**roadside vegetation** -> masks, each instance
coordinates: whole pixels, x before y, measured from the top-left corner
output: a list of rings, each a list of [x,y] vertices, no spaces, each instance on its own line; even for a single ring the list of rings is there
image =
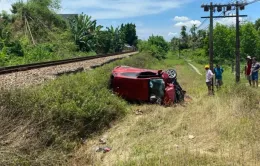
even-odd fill
[[[1,129],[0,134],[0,142],[1,146],[0,151],[0,165],[22,164],[31,165],[46,165],[50,164],[54,165],[64,163],[69,159],[69,155],[78,146],[82,139],[90,139],[92,135],[100,132],[107,128],[116,121],[126,115],[129,111],[129,104],[112,93],[108,88],[108,84],[111,70],[117,65],[129,65],[137,67],[149,67],[158,61],[148,54],[142,53],[133,57],[118,61],[89,72],[68,76],[63,76],[53,81],[43,85],[19,90],[5,91],[0,91],[0,125]]]
[[[235,84],[235,76],[231,73],[231,68],[227,68],[223,76],[224,85],[220,91],[216,91],[215,97],[208,97],[204,77],[198,74],[181,58],[179,59],[177,53],[169,53],[166,59],[150,67],[156,69],[160,68],[164,69],[171,68],[175,68],[178,73],[178,80],[183,88],[187,91],[188,95],[192,97],[192,101],[185,104],[174,107],[165,107],[150,105],[130,105],[131,111],[113,127],[91,139],[76,152],[75,157],[69,163],[71,164],[82,165],[86,162],[93,165],[179,165],[259,165],[260,161],[259,152],[259,136],[260,132],[259,127],[259,101],[260,93],[244,84]],[[107,137],[107,145],[113,148],[109,153],[96,153],[94,149],[88,147],[94,147],[99,146],[98,140],[103,137]],[[204,65],[192,61],[192,63],[204,74]],[[136,109],[144,113],[141,115],[135,115]]]
[[[99,25],[87,15],[83,14],[64,19],[57,12],[60,6],[59,0],[29,0],[25,2],[20,1],[12,4],[12,15],[2,11],[0,18],[0,65],[3,66],[66,58],[74,56],[94,55],[101,53],[111,53],[123,51],[126,44],[138,48],[141,53],[132,57],[114,62],[91,71],[67,76],[62,76],[55,80],[47,82],[42,85],[23,89],[7,90],[0,89],[0,165],[150,165],[260,165],[260,135],[259,90],[245,86],[246,80],[242,78],[241,83],[235,84],[235,77],[232,72],[235,56],[235,27],[217,24],[214,29],[214,47],[215,57],[214,64],[219,63],[223,66],[225,71],[223,77],[224,86],[211,97],[207,96],[207,91],[205,83],[204,65],[208,63],[208,30],[198,30],[195,24],[190,30],[183,26],[179,38],[174,37],[169,43],[161,36],[150,36],[147,41],[137,39],[135,24],[130,23],[116,27],[103,27]],[[111,70],[118,65],[128,65],[142,68],[161,69],[176,68],[178,75],[178,82],[193,100],[171,107],[164,107],[156,105],[136,105],[130,104],[112,93],[108,88],[108,84]],[[260,58],[260,19],[254,23],[246,22],[241,27],[241,54],[243,58],[248,55]],[[94,147],[99,146],[98,139],[107,136],[107,145],[113,149],[107,153],[97,153]],[[197,74],[187,61],[193,64],[203,75]],[[137,110],[143,114],[136,115]]]
[[[188,49],[192,50],[191,55],[192,53],[193,59],[199,60],[205,64],[206,63],[202,60],[206,60],[209,53],[208,40],[208,33],[209,33],[208,29],[198,29],[196,25],[193,25],[189,30],[184,25],[181,29],[180,37],[173,37],[170,43],[170,49],[176,51],[180,50],[184,51]],[[229,26],[217,23],[214,29],[213,35],[214,37],[214,64],[219,63],[225,65],[234,66],[235,60],[235,39],[236,41],[235,32],[235,28],[233,25]],[[244,63],[246,56],[256,57],[260,60],[260,19],[258,19],[254,22],[244,22],[241,26],[241,61]]]
[[[87,15],[83,13],[78,15],[72,15],[66,16],[57,14],[60,8],[60,0],[29,0],[27,1],[18,1],[12,4],[11,15],[5,11],[0,12],[0,66],[5,66],[30,63],[35,62],[53,60],[63,59],[78,56],[83,56],[121,52],[129,49],[126,45],[135,47],[137,44],[136,25],[131,23],[123,24],[118,27],[104,27],[101,25],[97,25],[97,22]]]

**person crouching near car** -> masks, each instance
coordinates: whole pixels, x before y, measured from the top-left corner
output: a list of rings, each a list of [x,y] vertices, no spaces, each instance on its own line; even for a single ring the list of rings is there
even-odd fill
[[[222,67],[221,67],[217,64],[215,69],[214,70],[216,83],[216,87],[219,89],[223,84],[222,78],[222,74],[224,71]]]
[[[258,72],[260,68],[260,64],[257,62],[256,57],[253,57],[252,60],[251,74],[250,74],[252,78],[253,87],[258,87]]]
[[[245,67],[245,74],[250,86],[252,85],[251,80],[252,80],[251,75],[252,61],[252,60],[251,56],[247,56],[246,60],[247,58],[247,63]]]
[[[206,64],[205,68],[206,72],[206,83],[208,90],[208,95],[213,95],[213,91],[212,86],[213,84],[212,79],[214,75],[210,69],[208,64],[207,66]]]

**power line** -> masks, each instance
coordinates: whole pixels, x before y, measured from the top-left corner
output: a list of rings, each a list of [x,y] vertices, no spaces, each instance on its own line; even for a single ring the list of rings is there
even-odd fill
[[[254,0],[254,1],[247,3],[249,2],[239,2],[237,1],[236,3],[220,4],[213,4],[211,1],[210,5],[204,5],[204,4],[200,7],[204,8],[204,11],[210,11],[210,16],[208,17],[200,17],[203,18],[210,18],[209,40],[209,56],[210,68],[213,69],[213,18],[221,18],[232,17],[236,17],[236,82],[239,82],[240,80],[240,34],[239,36],[240,30],[239,22],[239,17],[246,17],[246,15],[239,15],[239,11],[242,10],[244,10],[246,5],[248,5],[256,2],[260,0]],[[236,12],[235,16],[227,16],[225,15],[226,11],[232,11],[232,7],[235,7]],[[216,7],[218,12],[219,12],[223,10],[224,16],[213,16],[213,11],[215,11]],[[212,93],[213,91],[213,84],[212,86]]]
[[[200,29],[203,25],[208,19],[206,17],[203,22],[201,24],[197,29],[197,31],[200,30]],[[221,14],[226,14],[224,10],[219,16],[223,15]],[[234,3],[232,2],[236,0],[232,0],[227,3]],[[208,29],[208,25],[206,28],[205,28],[201,30],[205,30]],[[222,2],[220,3],[222,3],[226,0],[222,0]],[[214,18],[214,21],[217,19],[219,18]],[[211,0],[208,1],[210,2]],[[231,9],[234,10],[236,9]],[[259,1],[260,0],[258,0],[258,1]],[[230,12],[230,11],[229,10],[229,12]]]

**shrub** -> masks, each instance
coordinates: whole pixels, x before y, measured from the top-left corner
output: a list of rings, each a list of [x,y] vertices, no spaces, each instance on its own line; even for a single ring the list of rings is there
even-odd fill
[[[169,51],[169,45],[164,39],[162,36],[150,36],[148,40],[149,41],[143,41],[139,40],[138,43],[137,48],[138,46],[139,51],[148,51],[151,55],[157,59],[162,60],[160,59],[165,59],[168,51]]]
[[[35,164],[31,163],[27,165],[39,165],[37,158],[41,158],[45,151],[52,149],[52,152],[57,150],[63,153],[70,152],[77,144],[81,138],[90,137],[92,134],[100,131],[107,127],[110,123],[124,116],[128,110],[128,103],[115,95],[107,88],[111,72],[114,67],[118,65],[130,65],[136,67],[148,67],[156,62],[152,57],[146,54],[141,54],[124,60],[113,62],[112,64],[104,66],[95,70],[70,76],[63,76],[42,86],[32,87],[20,90],[4,90],[0,91],[0,127],[3,128],[0,135],[7,135],[13,132],[16,132],[17,126],[25,128],[19,134],[24,136],[19,139],[21,144],[17,143],[15,153],[27,160],[35,162]],[[4,136],[2,140],[14,141]],[[24,150],[31,154],[24,156]],[[47,164],[52,162],[46,159]],[[53,160],[58,161],[54,156]],[[51,158],[53,156],[44,156]]]

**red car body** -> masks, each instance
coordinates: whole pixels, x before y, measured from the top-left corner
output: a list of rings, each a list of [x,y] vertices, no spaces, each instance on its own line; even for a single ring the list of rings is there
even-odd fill
[[[116,94],[127,100],[133,101],[150,102],[154,102],[154,100],[158,101],[162,104],[166,105],[173,104],[176,100],[175,85],[173,84],[171,79],[167,73],[161,70],[157,70],[143,69],[126,66],[118,66],[113,69],[110,82],[111,87]]]

